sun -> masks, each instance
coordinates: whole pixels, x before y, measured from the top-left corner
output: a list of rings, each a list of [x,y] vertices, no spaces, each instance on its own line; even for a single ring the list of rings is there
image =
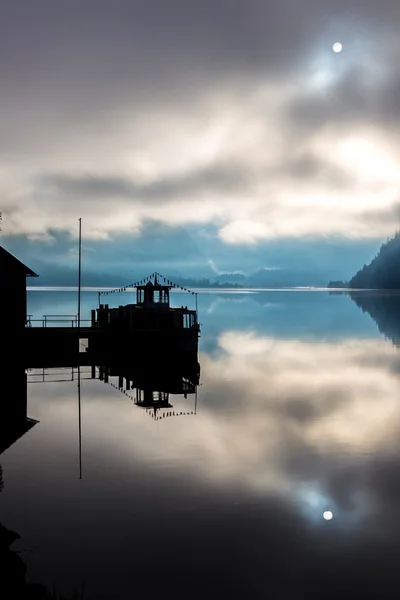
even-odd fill
[[[325,511],[323,514],[323,518],[326,520],[332,520],[333,518],[333,513],[330,511]]]
[[[332,48],[335,53],[340,53],[342,51],[343,47],[342,43],[340,42],[335,42],[332,47]]]

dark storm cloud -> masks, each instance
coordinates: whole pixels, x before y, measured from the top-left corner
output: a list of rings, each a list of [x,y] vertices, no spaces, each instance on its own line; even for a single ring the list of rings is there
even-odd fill
[[[50,106],[55,101],[75,109],[77,118],[81,111],[101,111],[112,100],[121,106],[135,106],[136,102],[159,103],[160,96],[189,94],[208,85],[219,86],[255,75],[285,79],[323,47],[328,48],[337,35],[344,32],[350,37],[361,32],[368,36],[373,27],[377,36],[396,28],[395,19],[400,15],[397,2],[356,2],[307,0],[301,3],[291,0],[271,3],[258,0],[206,0],[202,2],[146,0],[135,1],[119,0],[94,0],[65,2],[44,0],[29,3],[18,0],[9,0],[1,4],[0,47],[0,69],[3,98],[15,100],[19,109],[29,110],[29,102]]]
[[[286,158],[283,163],[268,167],[255,169],[239,162],[215,163],[203,169],[157,180],[149,183],[138,183],[126,177],[108,177],[97,175],[76,176],[54,175],[42,176],[39,180],[39,190],[81,197],[88,200],[95,198],[99,200],[114,197],[121,197],[133,200],[150,200],[164,202],[181,196],[208,192],[218,195],[222,193],[241,194],[250,191],[255,184],[262,182],[268,177],[278,175],[283,178],[312,183],[326,181],[333,187],[351,187],[355,182],[347,172],[332,164],[314,155],[308,153]]]
[[[377,209],[367,210],[363,213],[362,218],[365,222],[369,223],[384,224],[391,224],[395,227],[399,227],[400,223],[400,199],[398,202],[388,207],[379,208]]]
[[[298,128],[302,131],[310,131],[314,132],[330,124],[351,125],[361,126],[366,124],[398,128],[400,113],[399,97],[400,93],[400,78],[395,69],[398,58],[391,64],[382,65],[380,72],[387,75],[374,83],[367,65],[352,69],[340,79],[331,89],[323,91],[316,91],[310,90],[299,96],[289,103],[287,114],[290,125]]]
[[[355,178],[347,171],[333,164],[326,158],[307,152],[293,158],[288,157],[282,165],[275,170],[275,174],[280,173],[282,177],[286,177],[302,181],[317,182],[329,182],[330,188],[349,188],[355,184]]]
[[[119,177],[86,176],[82,177],[48,176],[42,178],[41,183],[45,189],[52,190],[67,194],[77,195],[90,199],[94,197],[99,199],[117,196],[134,199],[151,200],[168,200],[184,194],[208,191],[227,191],[242,190],[251,184],[251,172],[246,170],[242,165],[227,165],[214,165],[208,168],[179,176],[169,177],[152,182],[141,184],[127,178]]]
[[[205,0],[200,3],[181,0],[113,1],[90,0],[83,3],[73,0],[68,3],[46,0],[30,3],[14,1],[2,3],[1,41],[3,70],[11,74],[12,64],[18,68],[18,74],[31,81],[41,74],[55,75],[57,80],[69,75],[75,70],[76,75],[92,74],[91,84],[96,84],[96,76],[103,74],[112,81],[122,75],[126,82],[133,73],[151,81],[153,74],[161,75],[165,68],[176,76],[192,67],[211,72],[233,67],[237,70],[297,63],[300,53],[294,53],[292,49],[309,47],[309,34],[320,20],[329,21],[329,11],[321,10],[321,3],[308,2],[313,11],[306,14],[307,7],[296,2],[262,3],[256,0]],[[48,72],[48,68],[59,66],[61,70]],[[114,70],[106,72],[111,65]]]

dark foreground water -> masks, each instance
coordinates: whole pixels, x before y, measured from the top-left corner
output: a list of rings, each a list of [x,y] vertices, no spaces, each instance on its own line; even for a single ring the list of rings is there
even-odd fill
[[[200,347],[201,380],[196,395],[168,397],[172,407],[156,414],[133,404],[134,391],[120,392],[115,376],[108,383],[90,379],[90,369],[82,368],[81,395],[81,465],[79,459],[77,374],[66,368],[28,373],[28,416],[40,421],[0,456],[4,485],[0,498],[0,522],[22,536],[14,545],[28,566],[28,578],[67,594],[85,584],[85,598],[267,598],[276,599],[319,598],[399,598],[400,592],[399,558],[400,554],[400,353],[395,344],[400,335],[400,296],[365,293],[353,298],[321,292],[268,292],[245,294],[199,294],[200,320],[203,326]],[[75,314],[77,300],[72,292],[30,292],[28,311],[40,319],[43,314]],[[98,294],[86,292],[83,301],[85,316],[96,303]],[[188,304],[187,299],[173,295],[174,304]],[[2,380],[2,396],[9,385],[12,394],[12,382]]]

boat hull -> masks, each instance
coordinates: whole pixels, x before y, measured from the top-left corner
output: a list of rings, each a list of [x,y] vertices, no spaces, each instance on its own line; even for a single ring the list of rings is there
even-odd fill
[[[142,331],[131,331],[127,333],[104,332],[99,336],[94,336],[89,340],[88,347],[88,352],[94,352],[108,350],[114,348],[121,351],[135,354],[148,353],[153,354],[160,353],[197,353],[198,349],[198,341],[199,337],[198,332],[189,330],[177,332]]]

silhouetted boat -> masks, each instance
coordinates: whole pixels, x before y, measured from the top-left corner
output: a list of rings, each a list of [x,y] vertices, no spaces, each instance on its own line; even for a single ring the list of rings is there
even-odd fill
[[[157,350],[173,352],[178,350],[184,352],[197,352],[200,329],[197,317],[197,311],[183,307],[170,307],[170,295],[171,285],[159,283],[156,274],[153,283],[150,279],[147,283],[136,288],[136,303],[110,308],[108,304],[101,304],[99,308],[92,311],[92,329],[102,330],[102,336],[93,336],[89,343],[88,352],[98,352],[110,347],[110,343],[117,341],[119,346],[129,344],[129,352],[141,354],[145,349],[157,354]]]

